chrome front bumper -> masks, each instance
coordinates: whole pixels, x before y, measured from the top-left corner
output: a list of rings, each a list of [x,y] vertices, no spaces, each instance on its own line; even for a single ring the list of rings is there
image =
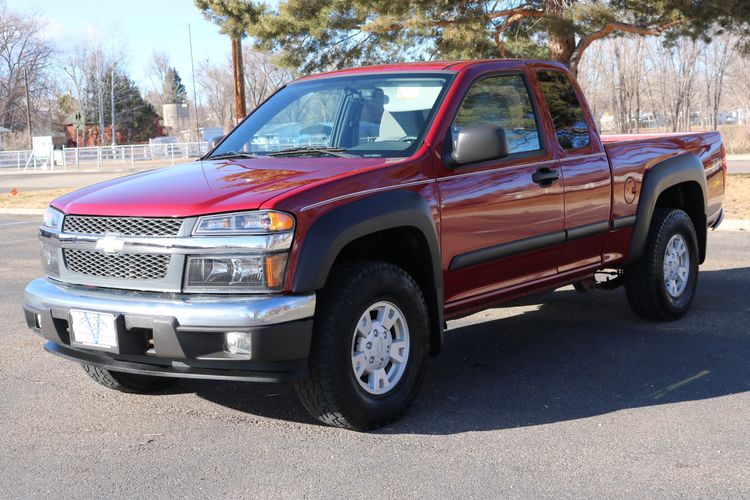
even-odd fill
[[[314,293],[299,295],[206,295],[142,292],[69,285],[47,279],[36,279],[26,287],[24,309],[28,327],[50,341],[45,347],[48,351],[67,358],[117,371],[165,376],[241,380],[261,380],[274,381],[302,377],[306,375],[316,298]],[[82,347],[72,342],[69,326],[71,309],[115,314],[118,343],[117,348],[107,352]],[[251,337],[252,351],[250,355],[231,354],[223,349],[226,332],[242,332]]]
[[[32,281],[25,289],[25,305],[33,309],[75,309],[143,316],[170,317],[175,319],[181,327],[241,328],[264,326],[310,318],[314,315],[316,299],[315,294],[291,295],[208,295],[142,292],[69,285],[42,278]]]

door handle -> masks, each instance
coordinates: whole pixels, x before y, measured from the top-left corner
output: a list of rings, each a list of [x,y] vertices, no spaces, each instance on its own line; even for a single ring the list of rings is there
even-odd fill
[[[533,182],[543,187],[549,186],[560,178],[559,173],[550,169],[546,167],[540,167],[532,176]]]

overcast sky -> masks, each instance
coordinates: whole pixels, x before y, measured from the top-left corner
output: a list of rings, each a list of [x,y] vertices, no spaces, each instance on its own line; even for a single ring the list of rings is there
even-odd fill
[[[38,14],[48,21],[47,33],[61,51],[88,40],[100,40],[106,45],[115,44],[122,47],[126,57],[126,65],[132,78],[145,90],[151,89],[151,84],[144,72],[154,49],[168,53],[188,89],[192,93],[188,23],[192,29],[193,49],[196,67],[200,61],[209,58],[215,62],[227,58],[230,51],[230,39],[219,33],[218,27],[204,19],[192,0],[137,0],[113,1],[90,0],[6,0],[8,7],[15,11]]]

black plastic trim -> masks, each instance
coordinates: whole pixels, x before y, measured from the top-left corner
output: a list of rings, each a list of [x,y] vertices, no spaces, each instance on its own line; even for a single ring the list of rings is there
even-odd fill
[[[711,227],[712,230],[715,230],[720,226],[724,219],[725,215],[724,209],[722,207],[719,212],[719,216],[717,217],[715,221],[712,222]]]
[[[704,208],[703,212],[704,218],[707,211],[707,191],[704,167],[700,159],[695,154],[683,154],[668,159],[653,166],[646,174],[642,184],[635,225],[627,258],[623,265],[627,265],[639,260],[643,253],[656,203],[662,192],[673,186],[688,182],[696,182],[702,191]],[[704,221],[704,228],[696,227],[696,231],[705,233],[706,229]],[[701,251],[702,257],[706,251]]]
[[[52,341],[48,341],[44,346],[44,350],[72,361],[101,367],[111,371],[154,376],[201,379],[259,382],[279,382],[304,378],[308,375],[306,360],[294,362],[278,363],[279,371],[267,371],[244,369],[223,369],[218,367],[237,366],[238,362],[230,361],[216,361],[210,364],[203,362],[201,366],[191,366],[185,362],[175,362],[168,366],[120,360],[107,356],[63,346]],[[214,364],[216,367],[206,367]]]
[[[458,255],[452,258],[449,268],[450,271],[455,271],[487,262],[517,254],[523,253],[566,242],[566,231],[559,231],[551,233],[485,248]]]
[[[449,267],[449,271],[455,271],[476,265],[522,253],[531,251],[550,246],[597,235],[608,232],[610,225],[609,221],[601,221],[561,231],[555,232],[485,248],[457,255],[452,259]]]
[[[203,363],[209,360],[209,368],[238,367],[238,361],[247,362],[251,368],[260,364],[270,366],[308,359],[313,327],[313,318],[268,325],[242,328],[190,327],[179,326],[175,318],[119,314],[117,322],[118,346],[110,352],[96,351],[99,356],[110,355],[120,358],[128,357],[131,361],[150,364],[177,361],[189,363]],[[69,311],[65,309],[38,310],[24,305],[26,322],[31,329],[54,343],[77,352],[92,352],[91,348],[72,344],[69,332]],[[246,333],[251,337],[252,353],[250,360],[243,360],[229,355],[213,361],[217,353],[222,354],[224,346],[224,334],[228,331],[238,331]],[[36,314],[41,317],[41,329],[36,326]],[[149,344],[149,337],[154,342]]]
[[[592,236],[602,233],[608,232],[610,225],[609,221],[607,220],[576,227],[566,230],[567,236],[565,241],[570,241]]]
[[[434,280],[436,288],[442,289],[442,274],[440,260],[440,250],[432,211],[425,201],[417,192],[409,190],[396,190],[379,193],[337,208],[324,215],[313,224],[304,240],[299,260],[303,264],[298,267],[293,280],[292,292],[297,293],[319,290],[323,288],[332,267],[341,250],[349,243],[359,238],[384,230],[405,227],[413,227],[422,234],[429,248]]]
[[[615,230],[621,229],[635,225],[636,221],[636,215],[632,215],[628,216],[625,216],[614,218],[612,222],[612,229]]]
[[[431,325],[434,332],[438,332],[442,336],[444,329],[444,308],[443,277],[440,248],[433,213],[424,198],[415,191],[404,189],[377,193],[362,199],[337,207],[315,221],[305,238],[298,259],[300,263],[295,273],[291,292],[312,291],[323,289],[336,259],[345,246],[359,238],[385,230],[400,228],[414,228],[423,236],[429,249],[429,260],[431,265],[434,288],[434,294],[426,290],[428,305],[431,311]],[[433,354],[439,349],[439,344],[436,340],[433,344]]]

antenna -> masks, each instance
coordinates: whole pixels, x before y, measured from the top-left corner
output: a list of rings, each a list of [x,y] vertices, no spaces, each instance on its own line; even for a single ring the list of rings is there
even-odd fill
[[[198,119],[198,109],[197,92],[195,80],[194,62],[193,55],[191,28],[190,23],[188,23],[189,44],[190,48],[191,67],[192,77],[192,81],[194,97],[195,119],[197,138],[199,142],[201,142]]]

